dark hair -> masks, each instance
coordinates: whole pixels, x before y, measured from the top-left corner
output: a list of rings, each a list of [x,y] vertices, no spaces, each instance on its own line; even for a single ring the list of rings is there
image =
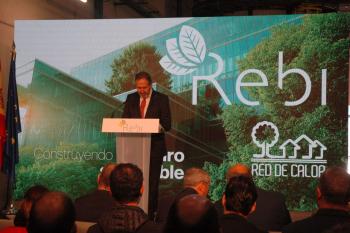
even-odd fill
[[[36,185],[29,188],[24,195],[24,199],[27,201],[35,202],[37,200],[44,194],[48,192],[49,191],[45,186],[41,185]]]
[[[332,204],[341,205],[347,205],[350,199],[350,176],[343,167],[330,167],[321,175],[319,184],[319,188],[322,195],[324,199],[328,202]]]
[[[250,213],[252,207],[256,201],[257,197],[257,191],[255,185],[253,181],[250,177],[244,176],[235,176],[230,179],[225,189],[226,205],[226,209],[230,211],[234,211],[242,214],[246,216]]]
[[[149,73],[142,71],[138,73],[135,75],[135,82],[138,80],[143,79],[147,80],[150,85],[152,84],[152,79]]]
[[[143,176],[142,172],[136,165],[129,163],[125,163],[123,164],[118,164],[114,169],[111,174],[110,179],[110,186],[113,197],[120,203],[126,203],[131,202],[138,201],[141,196],[140,190],[142,186],[143,180]]]
[[[70,233],[74,232],[75,228],[75,210],[74,205],[71,199],[65,194],[61,192],[48,192],[35,202],[31,210],[28,226],[27,227],[28,233]]]
[[[43,195],[49,191],[45,186],[41,185],[36,185],[31,187],[25,192],[24,197],[24,202],[30,203],[34,203],[36,201]],[[26,219],[30,216],[26,216],[30,213],[26,212],[26,211],[24,207],[24,203],[22,203],[21,207],[17,213],[16,214],[14,221],[14,225],[17,226],[26,226],[28,221],[28,219]]]
[[[163,233],[219,233],[220,229],[217,211],[212,203],[206,198],[196,194],[192,194],[181,198],[171,205],[167,219],[163,229]]]

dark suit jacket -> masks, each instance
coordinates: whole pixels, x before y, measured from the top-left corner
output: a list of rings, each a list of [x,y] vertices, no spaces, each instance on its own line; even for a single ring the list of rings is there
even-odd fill
[[[88,229],[87,233],[161,233],[161,226],[156,224],[152,221],[149,220],[147,215],[140,207],[136,206],[121,205],[115,202],[111,209],[103,214],[97,222],[97,224],[93,225]]]
[[[223,215],[220,220],[221,227],[223,233],[267,233],[267,231],[263,231],[259,229],[251,223],[249,222],[242,216],[234,214],[226,214],[228,215]]]
[[[248,216],[248,221],[252,223],[260,229],[267,231],[281,231],[282,227],[290,223],[291,221],[290,215],[288,210],[285,204],[285,200],[284,196],[280,193],[271,191],[264,190],[257,187],[257,192],[258,194],[256,210]],[[215,207],[218,209],[219,216],[223,214],[223,207],[220,200],[215,203]]]
[[[161,233],[162,231],[162,226],[160,225],[158,225],[151,221],[148,221],[145,223],[133,233]],[[94,224],[96,225],[92,225],[88,230],[87,233],[106,233],[97,225],[99,224]],[[130,231],[122,230],[117,230],[112,233],[130,233]]]
[[[312,216],[302,220],[294,222],[285,227],[282,232],[285,233],[321,233],[329,229],[338,224],[341,224],[346,222],[350,223],[350,214],[346,211],[331,209],[319,209],[316,214]]]
[[[152,89],[152,93],[145,117],[146,118],[159,118],[161,124],[165,131],[171,130],[171,115],[170,111],[169,100],[167,96]],[[124,109],[122,117],[125,118],[141,118],[140,107],[140,96],[136,91],[135,93],[129,94],[125,102]],[[161,139],[164,137],[164,133],[152,134],[152,139]]]
[[[157,213],[156,222],[160,223],[164,223],[166,220],[171,206],[178,200],[188,195],[194,194],[198,194],[195,189],[189,188],[185,188],[182,190],[174,196],[167,196],[159,200]]]
[[[89,194],[76,199],[75,203],[76,215],[76,220],[78,221],[97,222],[97,221],[103,213],[109,210],[114,206],[114,202],[115,202],[112,196],[108,191],[102,190],[96,190]]]

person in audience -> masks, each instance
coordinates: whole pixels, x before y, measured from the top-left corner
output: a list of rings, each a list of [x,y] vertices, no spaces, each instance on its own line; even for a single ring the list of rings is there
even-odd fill
[[[19,226],[26,227],[28,222],[31,209],[34,202],[38,200],[41,196],[49,191],[45,186],[41,185],[36,185],[31,187],[25,192],[24,199],[19,210],[16,214],[14,221],[14,226]]]
[[[169,214],[163,229],[163,233],[220,233],[220,229],[217,212],[214,206],[206,197],[196,194],[192,194],[183,197],[179,199],[170,207]]]
[[[350,176],[344,168],[338,167],[330,167],[321,175],[318,187],[316,188],[318,211],[312,216],[302,220],[294,222],[285,227],[282,232],[285,233],[317,233],[326,231],[339,224],[350,222],[350,217],[348,203],[350,200]]]
[[[38,200],[41,196],[48,192],[47,188],[41,185],[36,185],[31,187],[26,191],[24,195],[24,199],[19,210],[16,214],[14,221],[14,226],[11,226],[0,230],[0,233],[25,233],[27,232],[26,227],[28,223],[30,213],[33,203]]]
[[[209,174],[205,171],[199,168],[190,168],[185,171],[183,182],[183,189],[175,196],[167,196],[160,199],[158,206],[156,221],[160,223],[165,222],[167,216],[171,205],[179,199],[185,196],[193,194],[197,194],[205,197],[208,195],[210,184],[210,179]]]
[[[235,176],[230,178],[226,187],[225,192],[222,199],[222,204],[224,208],[224,212],[222,217],[220,218],[220,222],[222,229],[223,233],[259,233],[268,232],[259,229],[253,224],[247,221],[247,216],[255,210],[256,206],[256,201],[258,196],[256,188],[254,183],[251,177],[245,176]]]
[[[76,233],[75,218],[75,210],[73,202],[65,193],[59,192],[48,192],[35,202],[31,210],[28,225],[27,227],[28,233]]]
[[[284,195],[278,192],[265,190],[258,187],[256,187],[258,197],[256,203],[256,210],[248,215],[248,221],[252,223],[260,229],[266,231],[281,231],[282,227],[289,224],[291,220],[290,214],[286,206],[285,201]],[[226,177],[227,182],[231,178],[235,176],[244,176],[248,177],[252,179],[251,171],[250,168],[243,164],[237,164],[232,166],[227,170]],[[219,216],[223,214],[222,200],[220,200],[215,203]]]
[[[128,163],[123,163],[116,166],[112,172],[110,178],[110,183],[111,191],[115,201],[112,209],[104,213],[99,219],[96,224],[92,226],[88,229],[88,233],[117,233],[115,232],[131,233],[135,232],[140,233],[155,233],[159,232],[159,228],[154,222],[150,221],[147,215],[138,205],[143,192],[143,175],[141,170],[136,165]]]
[[[113,170],[117,165],[114,163],[107,163],[103,168],[101,172],[97,178],[97,189],[90,193],[75,200],[75,204],[76,212],[76,220],[79,221],[96,222],[103,213],[111,209],[113,205],[114,201],[110,191],[110,175]]]

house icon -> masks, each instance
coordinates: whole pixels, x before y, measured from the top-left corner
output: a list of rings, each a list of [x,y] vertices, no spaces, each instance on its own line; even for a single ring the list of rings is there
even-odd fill
[[[315,156],[315,159],[323,159],[325,149],[326,151],[327,149],[320,141],[316,140],[314,141],[317,145],[318,148],[319,146],[320,151],[318,156]]]
[[[316,143],[307,136],[305,135],[301,135],[301,136],[297,138],[294,142],[299,145],[300,144],[301,144],[305,141],[308,145],[308,153],[304,155],[302,155],[302,159],[312,159],[313,149],[314,148],[316,148]]]
[[[296,158],[297,156],[297,151],[301,149],[301,147],[292,140],[290,139],[289,139],[283,143],[283,144],[278,148],[282,150],[282,158],[286,158],[287,156],[287,150],[288,152],[287,148],[289,147],[293,148],[293,153],[289,154],[288,157],[289,158]]]

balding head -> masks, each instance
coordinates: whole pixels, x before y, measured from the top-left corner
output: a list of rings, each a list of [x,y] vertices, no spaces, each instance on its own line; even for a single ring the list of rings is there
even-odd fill
[[[186,170],[185,173],[184,177],[183,184],[185,188],[189,187],[195,189],[199,195],[203,196],[207,196],[208,194],[209,189],[210,185],[210,177],[208,173],[202,169],[193,167]]]
[[[33,203],[39,199],[43,195],[49,191],[45,186],[40,185],[36,185],[31,187],[26,191],[26,192],[24,196],[24,201],[22,204],[21,208],[25,216],[26,220],[28,220],[32,206]]]
[[[227,181],[231,178],[237,176],[241,176],[252,177],[250,168],[244,164],[238,163],[228,168],[226,175],[226,179]]]
[[[328,204],[342,206],[346,207],[350,199],[350,176],[344,168],[338,167],[330,167],[321,175],[319,184],[318,188],[319,192],[319,198],[322,206],[322,201],[324,201]]]
[[[48,192],[42,196],[39,200],[35,202],[31,210],[28,226],[28,233],[70,233],[75,232],[75,211],[73,203],[71,199],[65,194],[61,192]]]
[[[200,220],[207,212],[211,206],[211,205],[210,201],[206,198],[199,195],[198,195],[192,194],[194,195],[189,195],[184,197],[180,199],[177,205],[178,205],[178,214],[180,221],[186,225],[192,225],[190,226],[197,224]]]
[[[192,195],[188,195],[182,198],[175,203],[170,209],[167,221],[164,232],[171,233],[179,233],[177,232],[186,233],[219,233],[219,226],[217,213],[215,208],[211,202],[206,198],[196,194]]]
[[[103,190],[105,189],[110,190],[110,176],[113,170],[117,165],[118,164],[112,163],[107,163],[103,168],[101,173],[99,174],[98,179],[98,189],[102,189]]]

